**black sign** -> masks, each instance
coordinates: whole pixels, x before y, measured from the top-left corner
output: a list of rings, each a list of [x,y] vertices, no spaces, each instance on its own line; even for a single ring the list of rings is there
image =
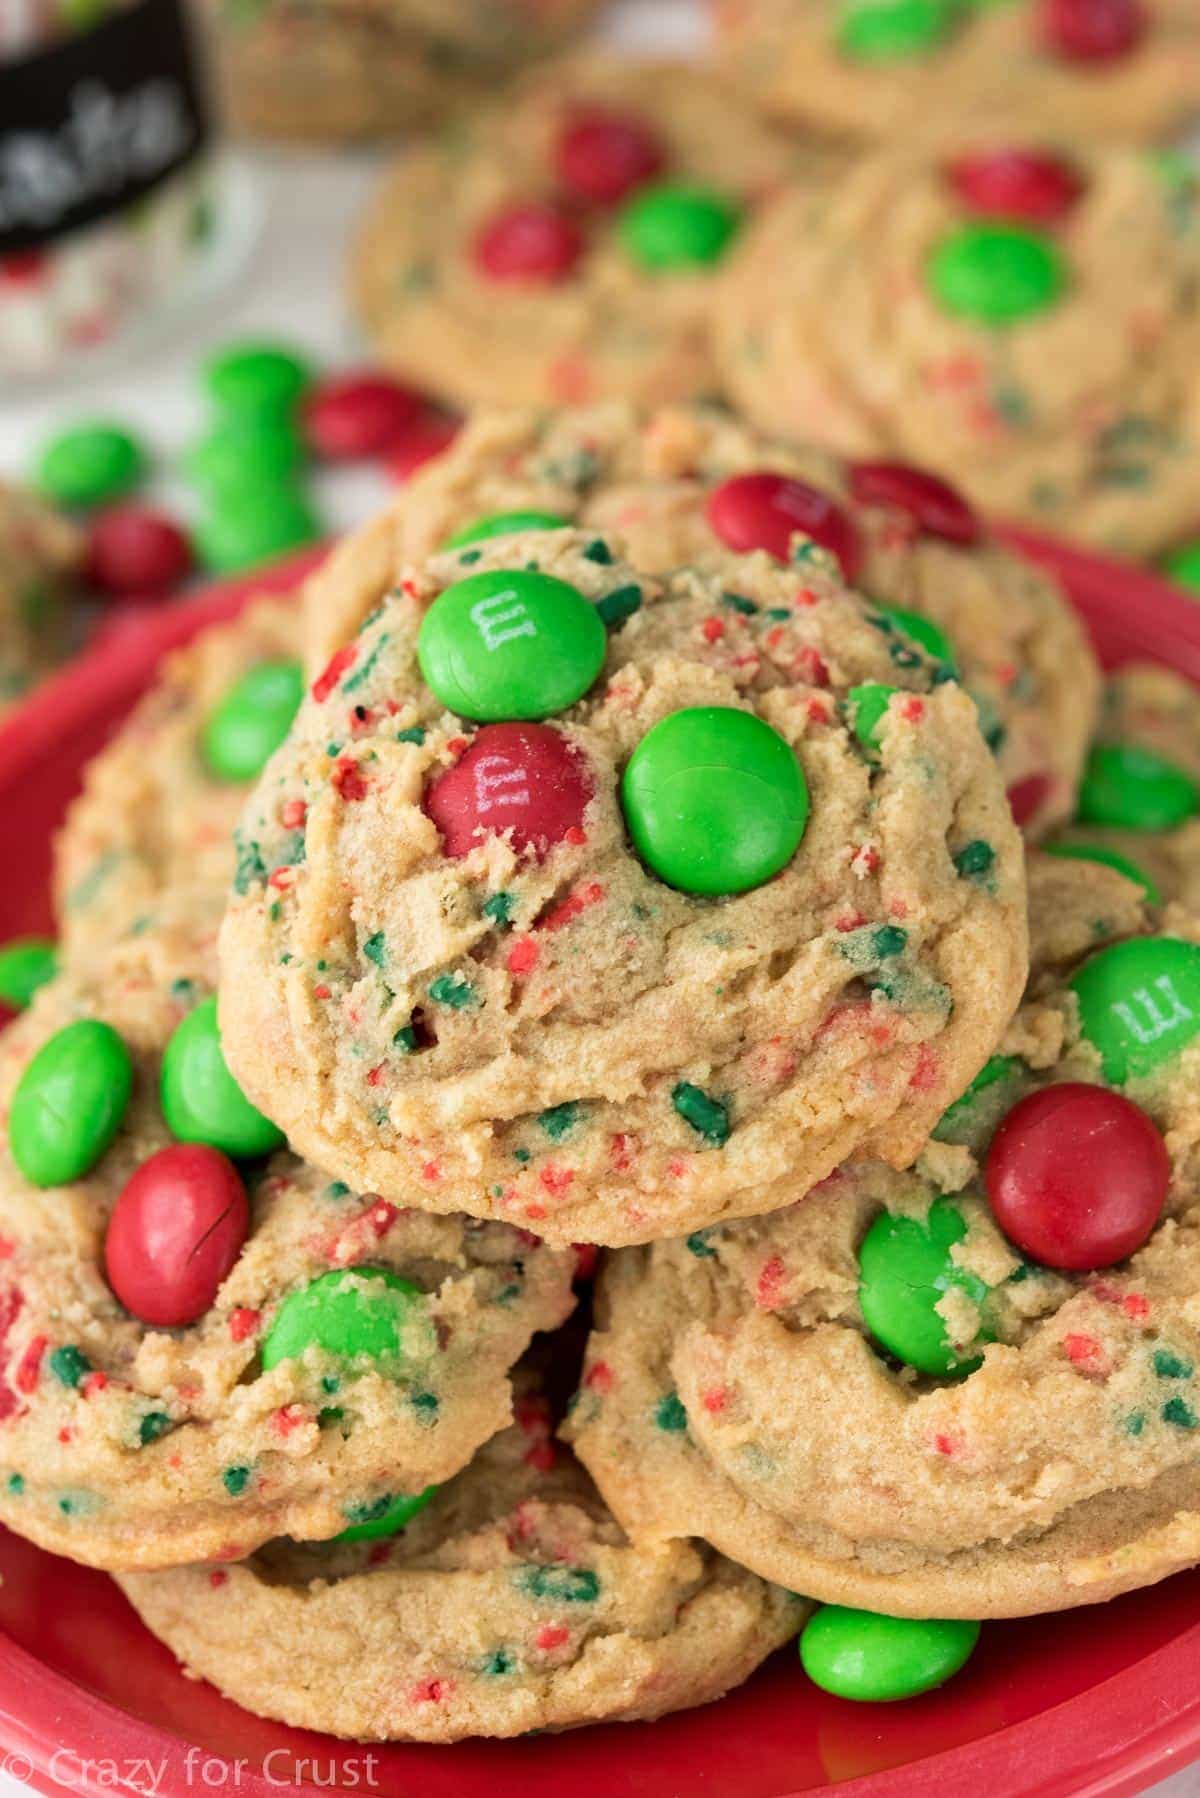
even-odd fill
[[[195,157],[207,141],[210,123],[199,64],[183,12],[184,0],[138,0],[102,25],[66,39],[30,57],[0,65],[0,256],[36,248],[125,208],[146,195]]]

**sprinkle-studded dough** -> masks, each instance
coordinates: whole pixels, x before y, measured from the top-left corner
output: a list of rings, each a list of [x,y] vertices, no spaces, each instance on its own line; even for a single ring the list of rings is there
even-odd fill
[[[746,1678],[770,1652],[796,1632],[807,1610],[804,1601],[766,1583],[698,1543],[630,1544],[578,1464],[552,1442],[546,1401],[529,1392],[517,1397],[517,1424],[495,1437],[394,1539],[337,1546],[274,1542],[237,1566],[127,1575],[119,1582],[145,1621],[180,1657],[187,1669],[253,1710],[297,1726],[364,1740],[454,1741],[470,1735],[505,1737],[596,1722],[645,1719],[709,1702]]]
[[[1019,842],[973,703],[908,639],[844,588],[815,544],[786,568],[759,551],[712,575],[685,570],[659,580],[620,560],[594,532],[567,529],[497,538],[419,566],[316,680],[288,742],[268,765],[240,825],[238,875],[222,934],[221,1018],[227,1056],[246,1093],[284,1128],[297,1151],[358,1186],[425,1207],[512,1219],[556,1241],[636,1242],[784,1204],[852,1153],[873,1152],[903,1166],[992,1049],[1018,997],[1025,972],[1024,882]],[[416,635],[426,605],[467,573],[533,567],[567,580],[605,612],[613,595],[640,608],[609,633],[607,661],[589,695],[553,722],[579,750],[595,787],[581,827],[535,864],[496,835],[451,860],[421,802],[428,784],[469,747],[470,735],[421,682]],[[771,724],[798,754],[813,811],[800,847],[774,880],[730,899],[697,898],[663,885],[632,854],[618,799],[618,777],[634,746],[665,715],[696,704],[746,708]],[[869,680],[895,685],[876,760],[854,737],[845,704],[850,687]]]
[[[699,1534],[761,1573],[822,1599],[903,1615],[983,1617],[1035,1613],[1102,1600],[1161,1578],[1200,1559],[1196,1432],[1200,1426],[1197,1201],[1200,1045],[1195,1038],[1173,1060],[1122,1088],[1163,1130],[1174,1172],[1162,1223],[1128,1262],[1093,1275],[1061,1274],[1026,1261],[996,1229],[977,1171],[999,1119],[1021,1094],[1060,1080],[1101,1081],[1098,1054],[1081,1036],[1067,978],[1082,952],[1107,934],[1145,930],[1136,889],[1106,868],[1050,862],[1032,872],[1036,974],[1002,1048],[1017,1064],[939,1134],[914,1173],[896,1173],[874,1163],[845,1168],[795,1207],[752,1221],[609,1256],[601,1280],[595,1333],[566,1433],[627,1529],[653,1540]],[[983,1363],[960,1379],[927,1377],[886,1358],[871,1340],[860,1308],[858,1248],[869,1225],[883,1210],[919,1219],[948,1191],[969,1225],[954,1259],[977,1286],[948,1288],[942,1311],[950,1340]],[[1175,907],[1160,929],[1196,941],[1196,924]]]
[[[208,1312],[183,1329],[157,1330],[128,1315],[106,1283],[103,1254],[106,1225],[126,1180],[145,1159],[171,1142],[158,1097],[160,1053],[176,1025],[212,988],[217,911],[194,900],[166,903],[156,917],[113,947],[87,978],[63,975],[5,1035],[0,1046],[0,1243],[0,1516],[10,1527],[56,1553],[106,1568],[163,1567],[204,1558],[238,1558],[276,1534],[329,1537],[395,1490],[417,1491],[456,1472],[511,1415],[508,1372],[536,1330],[554,1328],[571,1309],[573,1257],[554,1253],[513,1228],[415,1212],[363,1195],[282,1153],[257,1173],[245,1166],[252,1220],[244,1248]],[[8,1110],[20,1072],[52,1033],[79,1018],[101,1018],[119,1031],[134,1061],[134,1091],[122,1127],[108,1152],[84,1178],[69,1186],[38,1190],[14,1166],[7,1140]],[[284,1297],[322,1273],[366,1265],[390,1269],[414,1281],[426,1296],[406,1325],[399,1364],[334,1362],[317,1351],[262,1372],[258,1350]]]

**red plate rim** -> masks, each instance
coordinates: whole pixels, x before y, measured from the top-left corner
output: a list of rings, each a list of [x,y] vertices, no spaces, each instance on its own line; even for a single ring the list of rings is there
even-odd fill
[[[1124,1798],[1200,1756],[1200,1621],[1132,1666],[1047,1710],[971,1742],[893,1769],[778,1798],[922,1798],[979,1788],[1013,1798]],[[149,1758],[156,1766],[152,1798],[196,1798],[195,1749],[175,1733],[133,1716],[59,1672],[0,1631],[0,1768],[53,1798],[70,1791],[96,1798],[144,1790],[127,1777],[117,1787],[96,1763],[124,1765]],[[82,718],[149,673],[162,656],[207,625],[231,616],[254,594],[293,588],[320,560],[324,551],[309,551],[243,579],[213,587],[88,652],[47,682],[0,729],[0,775],[12,783]],[[1015,546],[1068,581],[1104,642],[1109,665],[1133,658],[1159,660],[1200,683],[1200,606],[1154,575],[1012,526],[1003,533]],[[244,1798],[277,1798],[279,1782],[228,1761],[229,1782]],[[287,1781],[287,1789],[303,1798],[324,1798],[330,1785]],[[223,1761],[216,1750],[202,1750],[204,1761]]]

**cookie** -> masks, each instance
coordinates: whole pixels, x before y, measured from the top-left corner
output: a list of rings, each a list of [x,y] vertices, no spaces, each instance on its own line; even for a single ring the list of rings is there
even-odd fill
[[[8,483],[0,483],[0,716],[52,667],[64,651],[63,604],[66,588],[82,562],[83,542],[72,524],[32,494]]]
[[[974,706],[938,661],[887,614],[864,608],[814,540],[797,541],[788,567],[761,551],[703,570],[648,576],[593,531],[568,528],[473,539],[414,568],[313,684],[288,741],[268,765],[239,825],[238,871],[222,934],[221,1018],[229,1061],[246,1092],[286,1130],[296,1150],[353,1184],[429,1208],[508,1218],[558,1242],[633,1242],[784,1204],[854,1151],[904,1164],[990,1052],[1018,1000],[1025,969],[1024,877],[1019,842]]]
[[[209,1679],[227,1696],[264,1716],[354,1739],[447,1742],[473,1736],[505,1737],[596,1722],[645,1719],[708,1702],[744,1680],[769,1653],[796,1633],[808,1609],[803,1601],[756,1578],[699,1543],[630,1544],[576,1461],[552,1441],[546,1401],[529,1393],[517,1400],[517,1424],[495,1437],[393,1539],[318,1546],[277,1540],[240,1565],[123,1576],[120,1584],[146,1623],[178,1655],[191,1675]]]
[[[301,695],[298,610],[292,595],[254,600],[234,622],[213,626],[167,659],[154,682],[115,737],[87,766],[82,793],[71,805],[55,847],[54,891],[62,948],[70,960],[92,958],[165,896],[189,887],[220,901],[234,869],[232,834],[251,780],[285,734]]]
[[[1059,855],[1107,863],[1140,884],[1152,905],[1174,900],[1200,912],[1200,696],[1190,682],[1166,667],[1134,663],[1108,677],[1103,706],[1080,794],[1077,821],[1047,846]]]
[[[1084,958],[1061,968],[1037,946],[1038,970],[999,1055],[943,1118],[917,1171],[902,1174],[870,1162],[844,1168],[801,1203],[766,1218],[614,1255],[605,1262],[586,1371],[565,1431],[624,1526],[648,1541],[700,1534],[758,1572],[817,1597],[897,1615],[975,1618],[1033,1613],[1104,1600],[1200,1560],[1197,1216],[1200,1166],[1200,927],[1176,907],[1159,928],[1096,945],[1097,934],[1127,922],[1138,892],[1111,869],[1058,862],[1048,868],[1061,918],[1071,903]]]
[[[1192,297],[1200,271],[1200,191],[1191,165],[1118,146],[1060,152],[1033,145],[964,140],[944,159],[918,150],[868,157],[832,191],[798,183],[750,223],[728,265],[714,333],[727,391],[761,428],[784,435],[821,438],[850,456],[901,456],[953,479],[982,510],[1128,555],[1152,554],[1194,524],[1200,456],[1200,317]]]
[[[731,549],[758,543],[786,556],[790,534],[809,526],[848,552],[847,574],[874,600],[926,618],[947,640],[961,679],[978,704],[983,731],[995,752],[1017,820],[1031,839],[1070,816],[1099,699],[1099,674],[1085,632],[1054,580],[1001,546],[956,492],[918,470],[890,464],[847,464],[822,451],[763,438],[717,407],[676,405],[642,413],[616,402],[547,414],[482,414],[468,425],[459,444],[415,480],[385,516],[353,535],[310,582],[305,597],[306,656],[315,674],[398,579],[405,563],[429,554],[480,517],[530,512],[596,527],[642,567],[658,573],[679,565],[719,566]]]
[[[861,139],[910,142],[915,133],[947,140],[982,125],[1012,134],[1063,139],[1159,140],[1186,122],[1200,92],[1200,22],[1190,0],[1018,0],[962,7],[938,0],[724,0],[717,10],[719,54],[767,113],[783,120]]]
[[[256,134],[317,143],[402,136],[502,82],[515,64],[555,47],[592,12],[594,0],[411,0],[250,0],[206,0],[229,112],[236,127]]]
[[[352,290],[359,317],[380,359],[397,374],[458,405],[543,406],[622,396],[652,402],[689,396],[713,388],[710,319],[715,274],[757,198],[792,172],[817,162],[764,126],[714,78],[688,67],[591,58],[533,74],[492,106],[459,119],[443,138],[407,152],[385,180],[363,223],[353,261]]]
[[[427,1216],[354,1191],[283,1152],[261,1159],[281,1138],[236,1090],[222,1061],[211,992],[217,911],[190,896],[130,930],[87,975],[62,975],[0,1039],[0,1243],[0,1519],[44,1548],[102,1568],[154,1568],[244,1555],[277,1534],[326,1538],[450,1477],[511,1417],[508,1371],[537,1330],[556,1326],[571,1308],[572,1259],[505,1225]]]

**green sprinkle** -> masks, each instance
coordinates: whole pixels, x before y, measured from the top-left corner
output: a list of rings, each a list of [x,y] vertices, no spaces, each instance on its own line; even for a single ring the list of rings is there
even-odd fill
[[[505,924],[510,921],[516,900],[514,895],[506,891],[500,891],[488,898],[481,907],[482,914],[498,924]]]
[[[689,1082],[678,1082],[672,1091],[672,1104],[677,1114],[708,1142],[720,1147],[727,1141],[730,1134],[728,1107],[704,1093],[702,1089]]]
[[[91,1363],[79,1348],[73,1345],[66,1345],[54,1350],[49,1357],[49,1366],[51,1371],[64,1387],[73,1388],[77,1387],[80,1381],[91,1369]]]
[[[538,1123],[552,1141],[559,1142],[568,1134],[578,1121],[580,1108],[576,1102],[568,1101],[545,1110],[538,1115]]]
[[[908,934],[904,929],[891,925],[885,925],[874,931],[871,938],[871,948],[874,955],[880,959],[901,954],[907,944]]]
[[[665,1395],[657,1404],[654,1415],[656,1426],[661,1430],[668,1433],[679,1433],[687,1429],[687,1416],[686,1409],[676,1393],[672,1392]]]
[[[367,657],[357,668],[352,671],[342,683],[341,690],[343,694],[348,694],[361,688],[369,678],[389,640],[389,633],[383,632],[376,641]]]
[[[531,1597],[569,1603],[593,1603],[599,1595],[600,1583],[597,1575],[592,1570],[582,1567],[546,1566],[531,1564],[519,1569],[515,1577],[517,1585]]]
[[[1161,1412],[1163,1421],[1180,1428],[1190,1430],[1197,1427],[1197,1418],[1195,1413],[1183,1398],[1177,1396],[1172,1398],[1163,1405]]]
[[[415,1027],[408,1025],[397,1030],[392,1039],[392,1044],[401,1054],[406,1055],[417,1052],[419,1043]]]
[[[236,1465],[225,1468],[222,1474],[222,1482],[228,1494],[235,1497],[244,1494],[250,1479],[250,1468],[242,1465]]]
[[[324,1197],[333,1200],[338,1200],[345,1197],[350,1193],[351,1189],[346,1183],[339,1180],[335,1180],[329,1183],[324,1190]]]
[[[731,591],[727,591],[722,594],[722,603],[744,616],[752,616],[758,613],[760,609],[756,603],[741,595]]]
[[[426,1390],[413,1395],[411,1403],[423,1421],[433,1422],[440,1407],[440,1401],[436,1395]]]
[[[396,741],[414,744],[419,746],[424,744],[426,737],[426,730],[420,726],[411,726],[399,730],[396,735]]]
[[[482,1674],[489,1677],[497,1677],[513,1672],[516,1666],[516,1658],[504,1649],[497,1649],[483,1658],[479,1665],[479,1669]]]
[[[1192,1362],[1177,1355],[1169,1349],[1157,1349],[1153,1355],[1152,1362],[1155,1375],[1162,1379],[1190,1379],[1195,1371]]]
[[[584,558],[598,565],[604,566],[611,565],[613,561],[613,556],[607,544],[603,539],[598,538],[593,540],[583,549],[582,554]]]
[[[13,1473],[7,1479],[7,1491],[14,1496],[21,1496],[25,1489],[25,1477],[19,1473]]]
[[[1135,1438],[1141,1435],[1144,1429],[1146,1420],[1143,1412],[1138,1411],[1129,1414],[1124,1421],[1125,1432],[1130,1436]]]
[[[597,602],[596,609],[605,626],[610,629],[615,629],[640,609],[642,602],[642,593],[639,586],[631,584],[613,590]]]
[[[987,873],[992,867],[995,860],[995,852],[991,845],[982,839],[976,839],[967,843],[954,857],[954,865],[959,875],[965,878],[977,878]]]
[[[234,880],[234,892],[240,896],[245,894],[256,881],[265,879],[267,871],[256,841],[242,839],[236,831],[234,837],[236,861]]]
[[[385,936],[381,930],[372,934],[362,945],[362,952],[365,957],[379,968],[383,968],[386,958],[386,949]]]
[[[717,1251],[708,1243],[706,1231],[698,1231],[693,1233],[686,1238],[686,1246],[693,1255],[699,1258],[715,1258]]]
[[[455,1010],[467,1009],[477,1000],[473,986],[460,974],[447,974],[437,977],[428,988],[428,995],[434,1001]]]
[[[518,1147],[513,1150],[513,1156],[516,1161],[523,1164],[528,1163],[531,1158],[532,1153],[528,1148],[522,1147]]]
[[[160,1439],[170,1429],[170,1418],[165,1412],[150,1412],[141,1417],[138,1427],[138,1438],[141,1446],[147,1446]]]

